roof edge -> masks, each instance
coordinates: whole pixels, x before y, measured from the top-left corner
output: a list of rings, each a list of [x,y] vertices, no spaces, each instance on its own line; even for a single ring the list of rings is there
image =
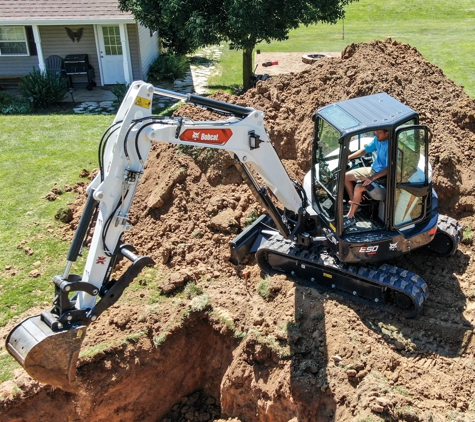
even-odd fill
[[[24,26],[37,25],[41,26],[68,25],[83,25],[90,24],[88,25],[99,24],[111,24],[116,23],[121,24],[127,24],[136,23],[136,19],[128,17],[126,18],[114,18],[92,19],[47,19],[15,20],[10,19],[6,20],[0,19],[0,26]]]

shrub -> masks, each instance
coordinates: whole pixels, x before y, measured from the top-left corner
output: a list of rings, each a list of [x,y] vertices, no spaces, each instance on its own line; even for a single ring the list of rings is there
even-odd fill
[[[34,108],[44,108],[52,104],[63,100],[67,92],[65,80],[60,77],[52,71],[42,71],[34,69],[31,73],[24,77],[19,85],[19,90],[23,96],[31,101]]]
[[[10,94],[5,92],[0,92],[0,108],[3,108],[13,103],[14,99],[13,95]]]
[[[185,77],[189,69],[188,59],[182,55],[162,54],[153,61],[148,71],[148,79],[151,83],[166,80],[172,81],[183,78]]]
[[[9,114],[26,114],[31,112],[31,105],[29,101],[23,98],[19,98],[15,96],[5,92],[0,92],[0,114],[8,115]]]
[[[117,101],[121,104],[129,88],[129,84],[123,83],[125,84],[117,83],[111,87],[111,92],[117,97]]]

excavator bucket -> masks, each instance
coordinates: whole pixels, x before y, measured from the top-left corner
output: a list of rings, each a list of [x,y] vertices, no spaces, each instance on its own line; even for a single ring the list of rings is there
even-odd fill
[[[37,381],[67,390],[74,390],[73,384],[75,377],[76,366],[82,342],[86,333],[86,326],[78,326],[61,331],[55,332],[42,320],[41,315],[37,315],[24,320],[11,331],[6,340],[6,347],[9,352],[23,367],[29,375]]]

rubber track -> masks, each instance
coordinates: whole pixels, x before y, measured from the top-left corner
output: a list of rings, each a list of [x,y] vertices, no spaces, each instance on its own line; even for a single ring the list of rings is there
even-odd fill
[[[463,228],[461,224],[456,220],[446,215],[440,215],[439,213],[438,220],[438,231],[444,232],[452,238],[455,246],[451,252],[451,253],[446,256],[452,256],[456,251],[458,245],[462,239],[463,233]]]
[[[260,267],[268,273],[283,272],[281,268],[272,268],[268,261],[269,254],[276,254],[282,257],[288,257],[290,263],[298,262],[298,265],[304,264],[317,266],[329,273],[342,274],[358,282],[384,287],[388,292],[399,292],[411,299],[413,306],[406,318],[413,318],[420,312],[429,294],[427,285],[423,279],[415,273],[387,264],[383,264],[379,266],[346,264],[342,263],[327,249],[319,245],[310,246],[310,248],[296,244],[276,234],[263,243],[257,252],[256,257]],[[340,290],[337,284],[331,291],[359,302],[363,302],[378,309],[393,313],[400,313],[400,307],[396,312],[391,301],[375,301],[375,298],[369,297],[353,296],[346,291]],[[319,286],[319,279],[312,277],[308,281]],[[295,278],[291,271],[289,276]],[[393,295],[389,294],[385,296],[389,298]]]

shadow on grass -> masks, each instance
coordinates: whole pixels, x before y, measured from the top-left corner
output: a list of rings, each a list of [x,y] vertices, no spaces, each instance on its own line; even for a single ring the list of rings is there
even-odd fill
[[[206,67],[211,67],[215,65],[218,61],[218,60],[201,56],[190,56],[189,61],[190,65]]]

